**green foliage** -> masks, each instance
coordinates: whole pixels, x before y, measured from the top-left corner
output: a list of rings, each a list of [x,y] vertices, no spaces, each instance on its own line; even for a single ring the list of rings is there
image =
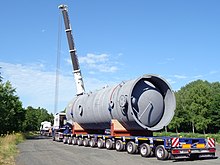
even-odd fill
[[[212,119],[212,124],[209,124],[208,128],[211,132],[218,133],[220,130],[220,83],[218,82],[216,82],[211,84],[212,89],[212,93],[210,109],[209,114],[211,121]]]
[[[26,138],[24,139],[33,139],[35,137],[39,136],[39,132],[37,131],[28,131],[24,133],[23,132],[23,136]]]
[[[220,107],[220,82],[210,83],[206,81],[198,80],[188,84],[180,89],[179,91],[175,93],[177,102],[177,104],[174,118],[169,125],[169,129],[177,131],[194,132],[196,131],[202,133],[210,132],[214,133],[220,131],[220,111],[219,113]]]
[[[186,121],[184,119],[186,118],[185,107],[182,107],[182,104],[178,103],[181,102],[181,97],[178,95],[181,95],[181,93],[175,93],[176,97],[177,106],[174,117],[172,121],[169,125],[169,127],[171,130],[175,130],[178,134],[178,130],[182,124],[183,123]]]
[[[36,109],[30,106],[28,107],[27,107],[25,116],[24,129],[26,131],[34,131],[39,130],[41,122],[45,121],[49,121],[52,122],[53,120],[53,114],[48,114],[47,110],[39,107]]]
[[[22,109],[22,104],[18,96],[14,93],[16,93],[15,89],[14,89],[9,81],[5,82],[7,83],[0,83],[0,114],[1,112],[0,121],[0,133],[3,134],[8,132],[19,131],[22,129],[22,124],[24,120],[25,112],[23,108]]]
[[[35,109],[31,107],[29,107],[26,109],[22,108],[22,103],[19,99],[19,98],[16,94],[16,90],[12,86],[10,82],[8,81],[5,83],[2,82],[1,77],[0,79],[0,114],[1,112],[0,119],[0,134],[6,134],[14,132],[35,130],[39,130],[40,124],[43,121],[52,121],[53,119],[53,114],[48,114],[47,110],[42,108],[39,108]]]

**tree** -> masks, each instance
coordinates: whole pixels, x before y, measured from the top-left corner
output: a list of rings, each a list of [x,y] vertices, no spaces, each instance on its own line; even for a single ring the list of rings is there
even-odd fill
[[[192,102],[190,106],[192,111],[195,113],[194,120],[195,127],[200,133],[202,130],[203,134],[207,128],[209,123],[211,122],[208,116],[210,110],[211,100],[212,95],[211,94],[211,86],[209,82],[200,80],[198,80],[192,83],[191,95],[191,98]]]
[[[53,114],[49,114],[46,109],[40,108],[41,107],[35,108],[34,108],[30,106],[28,106],[26,110],[25,120],[24,125],[24,130],[27,131],[34,131],[39,130],[41,122],[45,121],[49,121],[52,122],[53,118]]]
[[[20,131],[22,128],[22,124],[24,120],[25,112],[23,108],[22,109],[22,104],[19,98],[16,94],[16,92],[15,87],[14,89],[9,81],[8,81],[5,83],[0,82],[0,114],[1,112],[0,121],[0,133],[2,134],[9,133],[15,131]]]
[[[211,84],[212,96],[211,98],[210,109],[208,116],[209,116],[210,122],[208,126],[208,128],[211,132],[216,133],[220,130],[220,84],[219,82],[215,82]]]
[[[33,107],[29,106],[26,108],[26,111],[24,125],[24,130],[27,131],[31,131],[38,130],[39,125],[38,124],[38,119],[36,115],[35,110]]]
[[[184,123],[184,115],[183,117],[184,112],[183,114],[184,107],[181,106],[183,105],[178,102],[181,102],[181,94],[176,92],[175,91],[176,100],[177,104],[176,102],[176,107],[175,114],[171,122],[168,127],[169,127],[169,129],[177,131],[175,132],[178,133],[178,131],[183,123]]]
[[[53,119],[53,114],[48,114],[47,110],[42,108],[38,108],[36,109],[29,106],[27,109],[22,108],[22,103],[19,99],[19,98],[16,94],[16,89],[12,87],[11,83],[8,81],[5,83],[3,83],[2,78],[0,72],[0,134],[4,134],[13,132],[24,131],[39,130],[40,125],[42,121],[50,121],[50,123]]]
[[[38,123],[39,124],[44,121],[47,121],[52,122],[53,120],[53,114],[49,114],[47,110],[43,108],[38,107],[37,109]]]
[[[219,84],[215,84],[215,88],[219,89],[214,92],[213,88],[211,83],[210,83],[206,81],[199,80],[192,82],[181,88],[180,90],[176,92],[176,96],[177,104],[174,118],[170,124],[171,128],[174,128],[174,126],[179,129],[185,131],[190,131],[189,128],[190,126],[193,133],[197,131],[205,133],[207,129],[213,125],[212,122],[213,123],[212,119],[213,117],[218,121],[220,121],[219,114],[220,114],[219,109],[220,89],[220,85]],[[213,113],[217,114],[215,115],[217,116],[212,116]]]

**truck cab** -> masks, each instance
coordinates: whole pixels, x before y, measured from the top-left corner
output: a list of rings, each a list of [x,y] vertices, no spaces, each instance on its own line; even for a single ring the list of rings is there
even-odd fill
[[[40,131],[40,135],[47,136],[51,136],[51,131],[50,133],[51,126],[51,122],[46,121],[42,121],[44,122],[41,122]]]
[[[52,128],[52,134],[53,140],[58,141],[62,141],[63,137],[63,134],[66,128],[65,127],[66,123],[67,125],[66,117],[66,113],[61,112],[56,114],[55,115],[54,120],[54,124]]]

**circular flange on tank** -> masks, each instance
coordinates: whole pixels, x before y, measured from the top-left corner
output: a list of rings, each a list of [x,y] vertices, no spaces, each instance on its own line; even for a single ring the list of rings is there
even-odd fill
[[[173,117],[175,108],[176,107],[175,102],[175,98],[174,94],[166,81],[159,77],[155,75],[144,75],[135,81],[132,88],[130,95],[130,100],[128,100],[130,103],[131,110],[131,114],[135,120],[142,128],[150,130],[158,130],[169,124],[169,123]]]

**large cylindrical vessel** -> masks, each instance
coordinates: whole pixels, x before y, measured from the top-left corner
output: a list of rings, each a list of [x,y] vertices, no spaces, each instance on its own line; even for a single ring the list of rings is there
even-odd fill
[[[125,82],[113,87],[108,87],[100,90],[96,92],[82,95],[75,97],[69,104],[66,109],[67,122],[71,123],[76,122],[81,125],[85,129],[89,129],[98,130],[110,128],[111,119],[116,119],[128,130],[140,130],[144,129],[148,130],[153,131],[159,130],[168,125],[172,119],[174,115],[174,111],[176,107],[176,102],[174,94],[169,85],[165,80],[158,76],[154,75],[145,75],[136,79]]]

